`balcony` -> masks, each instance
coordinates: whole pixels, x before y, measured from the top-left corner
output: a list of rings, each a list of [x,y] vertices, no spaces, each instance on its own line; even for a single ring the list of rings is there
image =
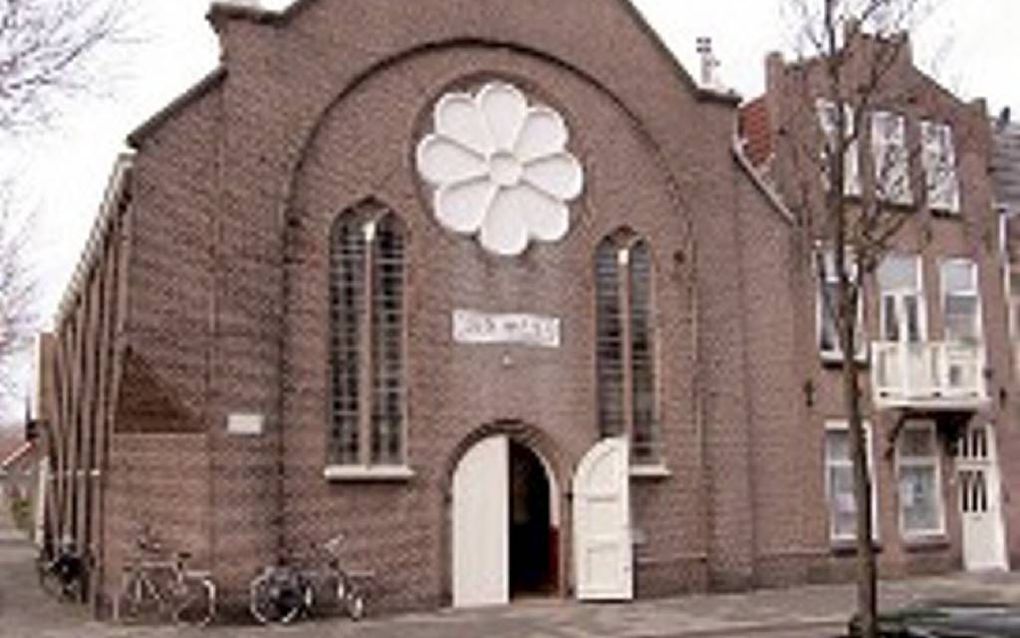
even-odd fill
[[[983,344],[977,343],[942,342],[902,343],[896,342],[873,342],[872,347],[872,375],[875,403],[878,408],[910,408],[942,410],[975,410],[988,403],[984,372],[985,356]]]

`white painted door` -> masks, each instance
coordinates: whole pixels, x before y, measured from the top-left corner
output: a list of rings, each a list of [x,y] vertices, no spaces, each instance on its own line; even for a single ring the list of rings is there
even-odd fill
[[[481,441],[467,452],[458,465],[453,478],[453,525],[452,534],[453,556],[453,603],[455,607],[471,607],[508,604],[509,600],[509,530],[508,521],[509,493],[509,442],[506,436],[496,436]]]
[[[605,600],[624,601],[633,599],[633,577],[629,487],[629,446],[626,438],[604,439],[588,452],[579,465],[573,483],[575,565],[577,578],[577,597],[581,600]]]
[[[969,427],[959,443],[957,457],[958,494],[961,511],[964,564],[967,571],[1007,570],[1008,566],[1005,548],[1001,501],[1000,483],[993,428],[983,424]]]

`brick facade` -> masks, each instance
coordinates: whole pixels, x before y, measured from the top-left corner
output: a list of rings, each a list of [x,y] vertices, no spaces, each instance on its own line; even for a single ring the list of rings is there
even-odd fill
[[[893,240],[888,252],[921,258],[927,340],[940,340],[946,327],[939,267],[945,259],[964,258],[977,263],[983,343],[988,400],[980,407],[957,409],[925,406],[882,408],[872,395],[872,367],[862,368],[865,416],[873,427],[880,572],[887,577],[959,569],[962,564],[960,497],[953,454],[962,431],[970,424],[991,424],[998,442],[1000,466],[1006,491],[1018,478],[1012,451],[1020,441],[1016,432],[1016,386],[1005,311],[1004,257],[999,248],[997,215],[990,172],[992,141],[984,102],[963,103],[914,66],[909,45],[857,33],[851,40],[852,61],[845,85],[861,82],[884,46],[899,51],[871,98],[873,110],[888,110],[905,116],[913,203],[890,212],[909,216]],[[826,189],[815,166],[822,145],[815,100],[828,97],[820,64],[812,60],[787,63],[776,53],[766,60],[767,89],[765,95],[742,108],[741,135],[763,178],[775,187],[793,214],[805,220],[798,235],[793,277],[799,281],[795,322],[799,333],[795,368],[811,404],[802,416],[802,433],[810,449],[801,462],[808,478],[824,472],[822,445],[825,422],[844,420],[841,365],[820,356],[816,332],[819,296],[814,254],[816,243],[826,237],[805,210],[820,207]],[[931,419],[936,423],[945,533],[923,540],[907,540],[899,526],[900,497],[895,451],[899,427],[910,419]],[[961,205],[957,214],[932,211],[925,200],[920,146],[921,120],[948,124],[953,132]],[[864,341],[871,343],[881,335],[878,284],[874,274],[866,275],[863,321]],[[870,127],[864,125],[857,142],[861,150],[862,193],[875,193]],[[853,552],[834,544],[826,562],[814,566],[835,575],[851,573]],[[1010,551],[1016,561],[1016,511],[1006,501],[1003,507]],[[825,495],[815,493],[813,510],[816,516]]]
[[[450,485],[457,462],[475,441],[503,433],[535,450],[550,466],[561,513],[558,594],[572,595],[571,478],[580,459],[597,441],[593,258],[599,241],[623,227],[649,240],[652,256],[661,433],[667,474],[631,479],[637,595],[651,596],[845,578],[850,566],[828,543],[820,420],[838,413],[831,370],[821,367],[814,343],[813,287],[796,221],[775,200],[733,143],[737,98],[697,89],[628,3],[617,0],[417,0],[302,0],[280,15],[215,5],[210,16],[223,45],[223,67],[133,135],[134,154],[124,201],[61,314],[59,353],[103,352],[95,364],[59,363],[50,418],[70,449],[94,440],[98,508],[74,527],[103,557],[93,590],[97,607],[117,592],[119,569],[141,523],[213,571],[227,608],[244,605],[251,576],[290,547],[301,548],[344,531],[346,563],[378,572],[372,605],[384,609],[420,609],[449,604],[451,594]],[[571,231],[561,243],[533,246],[520,258],[496,257],[438,225],[414,165],[414,146],[427,130],[435,101],[450,89],[472,90],[490,80],[508,80],[563,114],[572,132],[570,145],[588,173],[585,193],[571,205]],[[407,230],[407,464],[414,475],[401,481],[327,481],[323,475],[329,426],[329,236],[336,215],[365,202],[379,202],[395,212]],[[454,344],[450,316],[458,308],[543,314],[561,319],[564,339],[558,349]],[[895,573],[952,569],[960,563],[958,541],[916,555],[903,551],[891,526],[882,560]],[[938,232],[930,250],[980,246],[981,227],[957,225]],[[241,437],[226,432],[229,414],[262,414],[262,435]],[[893,525],[893,479],[879,462],[883,524]],[[966,210],[979,210],[988,197],[986,184],[967,185]],[[980,145],[961,153],[967,176],[980,170]],[[982,279],[987,304],[1002,300],[991,274]],[[75,409],[86,396],[101,410],[84,422]],[[1000,339],[1000,326],[987,318],[989,338]],[[805,383],[811,380],[818,399],[805,402]],[[1001,438],[1003,457],[1018,443]],[[964,119],[972,112],[947,101]]]

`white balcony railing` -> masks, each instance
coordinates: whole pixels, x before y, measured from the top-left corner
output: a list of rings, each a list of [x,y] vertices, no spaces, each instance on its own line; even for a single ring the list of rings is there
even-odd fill
[[[873,342],[872,347],[872,373],[875,401],[879,406],[957,409],[976,408],[987,401],[984,370],[985,358],[983,343],[935,342],[909,343],[889,342]]]

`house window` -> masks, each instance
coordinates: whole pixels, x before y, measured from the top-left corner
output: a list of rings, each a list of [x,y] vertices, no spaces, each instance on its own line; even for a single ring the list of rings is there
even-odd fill
[[[922,147],[922,162],[926,180],[927,195],[929,207],[933,210],[955,213],[960,211],[960,198],[959,185],[956,173],[956,162],[952,131],[950,125],[928,121],[921,121]]]
[[[837,319],[839,311],[839,279],[835,264],[835,256],[831,249],[818,254],[817,266],[819,279],[819,292],[817,302],[817,317],[819,350],[823,359],[837,361],[842,359],[843,353]],[[855,338],[858,357],[863,357],[865,350],[863,340],[863,307],[859,300],[857,311],[857,319],[855,329]],[[857,274],[856,262],[852,254],[846,255],[850,261],[848,269],[852,283],[856,282]]]
[[[981,341],[982,334],[980,312],[980,299],[977,276],[977,264],[971,260],[961,259],[953,259],[942,263],[943,308],[945,327],[945,339],[950,342],[963,343],[973,343]]]
[[[858,145],[854,125],[854,109],[848,104],[844,104],[844,130],[846,131],[844,157],[844,194],[852,196],[859,196],[861,192]],[[836,116],[838,112],[835,103],[820,98],[816,105],[820,125],[826,144],[822,157],[823,167],[823,177],[827,188],[829,183],[828,172],[829,164],[827,160],[835,150],[837,125]]]
[[[905,118],[901,115],[891,112],[877,111],[871,114],[871,138],[874,163],[876,196],[882,200],[898,204],[909,205],[913,200],[909,177],[909,156],[907,151]]]
[[[905,537],[944,534],[944,524],[938,450],[934,423],[915,420],[906,424],[901,431],[897,445],[897,464],[899,491],[900,528]]]
[[[330,280],[330,315],[331,425],[328,456],[331,464],[351,466],[398,466],[404,464],[405,396],[404,367],[404,336],[405,234],[400,220],[386,208],[376,204],[369,204],[341,214],[334,224],[331,235]]]
[[[851,442],[848,424],[844,422],[827,422],[825,434],[825,453],[826,491],[829,510],[830,538],[835,541],[850,541],[856,537],[856,503],[854,493],[853,464],[851,454]],[[868,472],[872,482],[871,498],[873,537],[877,537],[878,524],[876,504],[872,452],[871,432],[870,425],[864,424]]]
[[[910,344],[923,343],[927,338],[927,327],[923,287],[922,264],[920,257],[905,255],[887,255],[881,262],[878,269],[878,280],[881,298],[880,314],[881,324],[880,335],[883,342]]]
[[[596,368],[598,387],[598,411],[600,436],[608,437],[629,433],[631,440],[633,463],[651,465],[661,464],[657,398],[656,337],[653,299],[651,254],[647,242],[628,233],[618,233],[601,242],[597,248],[595,263],[596,295]]]

